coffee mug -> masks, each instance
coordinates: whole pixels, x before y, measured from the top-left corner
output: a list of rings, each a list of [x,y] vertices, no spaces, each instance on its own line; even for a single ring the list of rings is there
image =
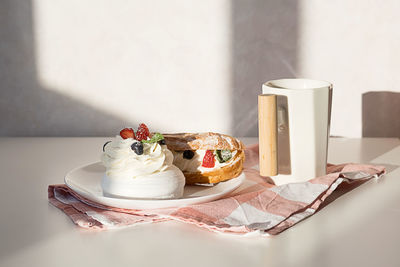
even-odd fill
[[[263,94],[272,96],[276,96],[276,127],[271,127],[272,131],[276,131],[276,139],[277,175],[271,177],[277,185],[295,182],[302,182],[326,174],[329,131],[330,131],[330,123],[333,85],[329,82],[309,79],[280,79],[269,81],[263,84],[262,89]]]

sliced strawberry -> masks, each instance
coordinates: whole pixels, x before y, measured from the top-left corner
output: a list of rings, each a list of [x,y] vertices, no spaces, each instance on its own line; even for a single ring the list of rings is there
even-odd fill
[[[150,136],[150,133],[148,127],[143,123],[141,123],[138,128],[136,135],[136,137],[138,141],[145,140]]]
[[[120,131],[120,136],[124,139],[131,138],[135,139],[135,134],[133,129],[131,128],[124,128],[124,129]]]
[[[213,168],[215,165],[215,159],[214,155],[213,150],[207,150],[203,159],[202,166],[208,168]]]

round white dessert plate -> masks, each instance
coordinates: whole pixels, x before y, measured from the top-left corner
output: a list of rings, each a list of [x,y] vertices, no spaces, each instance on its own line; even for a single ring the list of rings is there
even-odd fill
[[[80,195],[92,201],[108,206],[127,209],[152,209],[176,207],[180,207],[195,204],[203,203],[219,199],[230,193],[240,186],[245,179],[245,174],[243,173],[239,176],[233,179],[210,186],[195,185],[191,186],[185,186],[182,198],[176,199],[156,200],[150,199],[121,198],[106,196],[104,196],[101,185],[101,181],[105,171],[105,167],[99,162],[77,168],[69,172],[65,177],[65,184],[71,189]]]

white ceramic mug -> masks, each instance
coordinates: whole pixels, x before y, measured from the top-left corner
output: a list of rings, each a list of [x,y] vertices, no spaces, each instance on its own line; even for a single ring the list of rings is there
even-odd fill
[[[272,94],[277,95],[277,140],[278,175],[271,177],[277,185],[294,182],[302,182],[326,174],[328,144],[332,96],[332,84],[328,82],[308,79],[280,79],[267,82],[262,86],[263,94]]]

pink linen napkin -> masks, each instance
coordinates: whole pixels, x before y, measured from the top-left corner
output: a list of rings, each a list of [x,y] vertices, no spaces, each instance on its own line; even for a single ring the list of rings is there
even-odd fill
[[[306,182],[288,184],[280,186],[274,186],[271,179],[260,176],[257,168],[258,160],[258,145],[252,145],[246,149],[246,161],[244,165],[244,171],[246,175],[246,179],[244,183],[227,197],[211,202],[184,207],[153,210],[132,210],[109,207],[91,201],[77,194],[65,185],[49,185],[48,190],[49,202],[66,213],[76,225],[86,229],[101,230],[124,227],[134,225],[170,220],[175,220],[194,224],[212,231],[239,234],[248,234],[252,233],[265,235],[272,234],[277,234],[315,213],[320,206],[334,191],[343,182],[359,185],[362,182],[374,177],[378,177],[385,173],[385,168],[381,166],[354,164],[328,165],[328,175],[312,179]]]

